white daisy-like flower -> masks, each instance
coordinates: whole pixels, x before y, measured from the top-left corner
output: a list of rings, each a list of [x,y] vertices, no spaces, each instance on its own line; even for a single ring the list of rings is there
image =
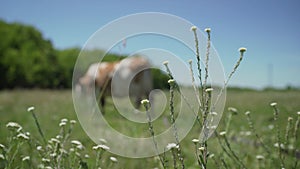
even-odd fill
[[[5,158],[3,154],[0,154],[0,159],[3,159],[4,161]]]
[[[56,153],[50,153],[50,157],[54,158],[58,155]]]
[[[70,148],[69,150],[70,152],[74,152],[76,150],[74,148]]]
[[[225,136],[226,135],[226,131],[222,131],[222,133],[221,131],[219,135],[221,136]]]
[[[169,63],[169,61],[165,61],[164,60],[163,65],[168,65]]]
[[[192,59],[188,60],[188,63],[191,64],[192,64]]]
[[[114,157],[110,157],[110,160],[113,162],[117,163],[119,161]]]
[[[215,116],[219,115],[218,114],[217,112],[210,112],[210,115]]]
[[[272,102],[270,105],[270,106],[274,107],[278,104],[276,102]]]
[[[46,166],[43,168],[48,169],[52,169],[52,167],[50,166]]]
[[[197,27],[196,26],[192,26],[190,29],[192,30],[190,31],[196,31],[197,29]]]
[[[55,138],[51,138],[49,142],[51,143],[55,143],[59,144],[60,142],[61,141]]]
[[[300,111],[299,112],[298,110],[297,115],[300,115]]]
[[[87,159],[91,157],[87,154],[86,155],[85,153],[84,158],[88,158]]]
[[[27,110],[29,112],[33,111],[35,108],[36,107],[30,106],[32,107],[28,107]]]
[[[77,145],[76,148],[80,150],[83,150],[84,148],[84,146],[82,145]]]
[[[176,148],[177,145],[174,143],[168,143],[166,147],[167,151],[168,150],[175,148]]]

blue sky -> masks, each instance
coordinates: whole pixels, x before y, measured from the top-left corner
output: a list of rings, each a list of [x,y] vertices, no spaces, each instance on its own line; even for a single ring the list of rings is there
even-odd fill
[[[300,56],[299,52],[300,46],[300,1],[296,0],[254,0],[250,1],[234,0],[212,0],[208,1],[196,0],[191,1],[173,0],[135,0],[130,0],[126,1],[122,0],[94,1],[89,0],[85,1],[61,1],[57,0],[47,1],[25,0],[27,1],[6,0],[2,0],[0,7],[0,18],[9,22],[21,22],[27,24],[34,25],[43,33],[44,37],[51,40],[56,48],[82,47],[91,35],[106,24],[120,17],[131,14],[143,12],[160,12],[173,14],[183,18],[194,24],[202,30],[207,27],[212,28],[212,42],[217,51],[223,63],[226,75],[230,72],[238,56],[237,48],[245,46],[248,50],[241,66],[230,83],[233,86],[262,88],[270,84],[276,87],[284,87],[288,85],[300,87],[300,79],[298,73],[300,73]],[[273,70],[271,83],[269,78],[270,66]]]

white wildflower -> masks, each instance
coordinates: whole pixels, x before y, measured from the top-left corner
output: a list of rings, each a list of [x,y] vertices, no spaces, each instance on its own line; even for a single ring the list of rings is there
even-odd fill
[[[59,124],[59,128],[60,127],[66,126],[66,122],[60,122]]]
[[[113,162],[117,163],[119,161],[114,157],[110,157],[110,160]]]
[[[239,51],[242,53],[244,53],[247,49],[245,47],[241,47],[240,49],[239,47]]]
[[[215,155],[214,154],[210,154],[209,157],[210,158],[214,158]]]
[[[74,148],[70,148],[69,150],[70,152],[74,152],[76,150]]]
[[[169,79],[168,82],[171,86],[172,85],[175,83],[175,80],[173,79]]]
[[[149,100],[147,99],[145,99],[141,101],[141,104],[145,106],[148,106],[149,104]]]
[[[27,161],[28,160],[29,162],[30,158],[29,156],[26,156],[22,158],[22,161]]]
[[[222,131],[222,133],[221,131],[219,135],[221,136],[225,136],[226,135],[226,131]]]
[[[211,129],[216,129],[218,127],[215,125],[213,126],[209,126],[206,128]]]
[[[192,142],[196,144],[200,142],[199,141],[198,139],[192,139]]]
[[[89,158],[91,157],[87,154],[85,154],[84,157],[88,159]]]
[[[191,64],[192,64],[192,59],[188,60],[188,63]]]
[[[58,135],[57,134],[56,139],[62,139],[63,137],[64,136]]]
[[[300,111],[299,112],[298,110],[297,115],[300,115]]]
[[[168,65],[169,61],[165,61],[164,60],[163,65]]]
[[[72,124],[76,124],[76,120],[70,120],[71,125]]]
[[[9,129],[15,129],[19,130],[21,128],[22,130],[22,128],[18,123],[14,122],[10,122],[8,123],[7,123],[6,127]]]
[[[102,150],[107,150],[111,149],[107,146],[102,144],[98,144],[100,145],[93,146],[92,149],[95,150],[104,149]]]
[[[44,158],[42,158],[42,162],[48,162],[49,164],[50,160],[51,159]]]
[[[205,28],[205,30],[204,31],[208,33],[212,32],[211,31],[211,28]]]
[[[30,112],[34,110],[36,108],[32,106],[30,107],[28,107],[27,111]]]
[[[270,105],[270,106],[274,107],[278,104],[276,102],[272,102]]]
[[[196,26],[192,26],[191,29],[191,31],[196,31],[197,29],[197,27]]]
[[[82,144],[80,141],[76,140],[73,140],[70,142],[76,146],[79,145],[83,145]]]
[[[264,156],[262,155],[256,155],[256,159],[259,160],[263,160],[264,158]]]
[[[77,145],[76,148],[80,150],[83,150],[84,148],[84,146],[82,145]]]
[[[250,115],[250,111],[246,111],[245,114],[245,115],[249,116],[247,115]]]
[[[168,143],[166,147],[167,151],[168,150],[175,148],[176,148],[177,145],[174,143]]]
[[[68,121],[68,119],[67,118],[63,118],[62,120],[61,118],[61,122],[63,122],[67,123]]]
[[[37,146],[36,150],[37,149],[39,151],[43,150],[42,149],[42,146]]]
[[[58,155],[56,153],[50,153],[50,157],[54,158]]]
[[[4,161],[5,158],[3,154],[0,154],[0,159],[3,159]]]
[[[236,108],[232,107],[228,107],[228,111],[233,112],[231,113],[237,114],[237,112],[238,112]]]
[[[49,142],[50,143],[55,143],[59,144],[61,142],[59,140],[55,138],[51,138]]]
[[[210,115],[215,116],[219,115],[218,114],[217,112],[210,112]]]
[[[4,149],[6,147],[2,144],[0,144],[0,148]]]
[[[208,93],[213,91],[213,88],[208,88],[204,90],[206,91],[204,92],[207,92]]]
[[[29,137],[26,135],[22,133],[20,133],[17,135],[17,139],[18,138],[26,140],[29,140]]]
[[[200,147],[198,148],[200,151],[204,151],[205,149],[205,147]]]
[[[52,169],[52,167],[50,166],[45,166],[44,169]]]

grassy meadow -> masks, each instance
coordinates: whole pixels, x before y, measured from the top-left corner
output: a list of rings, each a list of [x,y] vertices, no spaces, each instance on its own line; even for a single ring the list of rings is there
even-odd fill
[[[10,168],[46,168],[47,165],[51,166],[50,162],[45,161],[44,156],[49,156],[48,152],[40,153],[36,147],[43,144],[43,140],[39,132],[31,113],[27,111],[28,107],[35,106],[34,111],[38,119],[46,140],[50,140],[62,132],[61,119],[76,120],[77,122],[71,132],[65,147],[67,159],[72,159],[64,161],[65,166],[77,168],[96,168],[96,166],[103,168],[160,168],[159,160],[155,157],[140,159],[133,159],[117,156],[108,152],[102,154],[101,160],[97,161],[98,153],[91,148],[95,145],[84,132],[79,123],[73,106],[71,90],[5,90],[0,92],[0,143],[7,148],[0,149],[0,153],[4,157],[0,159],[0,168],[6,167],[8,162],[3,159],[8,158],[13,159],[12,164],[9,164]],[[299,151],[300,145],[299,141],[295,143],[292,137],[296,120],[300,116],[296,114],[300,109],[300,91],[296,90],[285,91],[281,90],[260,91],[248,90],[228,90],[225,109],[222,119],[217,129],[218,132],[225,130],[230,112],[227,111],[228,107],[233,107],[237,109],[237,114],[232,116],[230,125],[226,135],[230,143],[231,148],[242,162],[248,168],[277,168],[281,165],[278,159],[278,150],[274,145],[276,142],[277,136],[276,125],[274,124],[273,109],[269,104],[276,101],[279,114],[278,126],[282,142],[285,141],[288,118],[292,117],[289,135],[289,140],[282,150],[283,158],[286,168],[291,168],[295,165],[295,161],[300,159]],[[214,135],[208,141],[208,149],[210,153],[207,168],[240,168],[237,161],[224,152],[221,145],[226,148],[226,144],[220,138],[221,144]],[[199,127],[195,125],[187,136],[181,143],[184,160],[186,168],[199,168],[195,155],[195,144],[191,141],[199,136]],[[117,114],[112,105],[111,100],[109,100],[105,116],[106,120],[117,130],[122,130],[127,119]],[[15,146],[13,132],[5,126],[10,122],[15,122],[21,125],[24,132],[30,132],[30,141],[25,141]],[[249,127],[245,111],[250,111],[253,124],[256,132],[271,153],[267,153]],[[150,137],[147,124],[133,131],[137,133],[124,133],[126,134]],[[72,154],[71,149],[73,145],[70,140],[77,140],[81,142],[84,148],[79,150],[75,149],[76,154]],[[173,168],[173,160],[170,151],[166,153],[169,168]],[[158,128],[162,124],[159,120],[152,125]],[[110,157],[116,157],[119,162],[115,162]],[[66,127],[71,126],[68,121]],[[21,147],[15,152],[17,146]],[[293,154],[297,148],[296,156]],[[24,159],[28,155],[30,159]],[[299,129],[296,134],[300,135]],[[167,113],[161,116],[167,116],[168,112]],[[263,160],[258,155],[262,155]]]

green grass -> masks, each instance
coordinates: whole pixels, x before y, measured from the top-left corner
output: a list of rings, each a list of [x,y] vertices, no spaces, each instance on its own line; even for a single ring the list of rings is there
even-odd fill
[[[273,146],[276,136],[274,129],[269,128],[273,123],[273,110],[269,103],[276,101],[280,110],[279,115],[279,127],[283,139],[288,117],[293,117],[295,122],[297,117],[296,113],[300,110],[300,91],[266,91],[236,90],[228,90],[225,111],[217,131],[223,131],[226,121],[228,107],[234,107],[238,109],[238,114],[232,117],[232,121],[229,128],[229,132],[227,135],[233,148],[248,168],[257,168],[258,164],[255,156],[259,154],[266,155],[261,146],[257,145],[254,136],[242,136],[241,132],[250,131],[245,114],[246,111],[251,111],[251,115],[258,133],[261,135],[263,140],[273,152],[271,156],[265,156],[265,166],[278,167],[278,161],[271,161],[271,157],[277,158],[276,150]],[[60,129],[59,124],[62,118],[77,119],[73,106],[71,90],[16,90],[12,91],[0,91],[0,144],[8,145],[10,133],[6,127],[7,122],[13,121],[22,125],[24,131],[30,131],[31,137],[36,139],[40,142],[42,141],[30,112],[27,112],[27,108],[31,106],[35,107],[35,112],[38,118],[43,131],[47,140],[57,135]],[[140,124],[138,128],[132,132],[124,129],[127,127],[135,124],[131,122],[127,122],[125,118],[117,114],[111,104],[111,99],[106,108],[106,113],[105,117],[115,129],[131,136],[143,136],[150,137],[147,124]],[[183,152],[187,168],[199,168],[195,159],[194,149],[194,145],[191,140],[198,137],[199,129],[196,124],[187,136],[182,142]],[[135,159],[126,158],[117,156],[119,162],[115,168],[151,168],[158,167],[159,163],[155,158]],[[89,154],[91,158],[85,159],[91,168],[94,164],[96,153],[91,149],[94,144],[84,132],[79,123],[77,123],[72,133],[71,138],[81,141],[85,147],[84,153]],[[208,149],[213,153],[221,166],[220,158],[224,158],[230,168],[238,168],[233,161],[226,156],[222,151],[214,136],[208,142]],[[162,131],[166,127],[163,120],[159,120],[154,123],[154,128],[157,128],[158,133]],[[20,157],[31,155],[26,148],[25,150],[18,153]],[[208,168],[216,168],[213,161],[209,159]],[[294,163],[292,158],[286,157],[286,164]],[[106,159],[115,154],[105,153],[103,159]],[[168,112],[165,112],[160,119],[168,118]],[[21,164],[21,159],[15,159],[15,165]],[[172,160],[168,153],[169,165],[172,166]],[[102,168],[111,164],[107,161],[103,164]],[[300,143],[297,143],[298,149],[300,148]]]

